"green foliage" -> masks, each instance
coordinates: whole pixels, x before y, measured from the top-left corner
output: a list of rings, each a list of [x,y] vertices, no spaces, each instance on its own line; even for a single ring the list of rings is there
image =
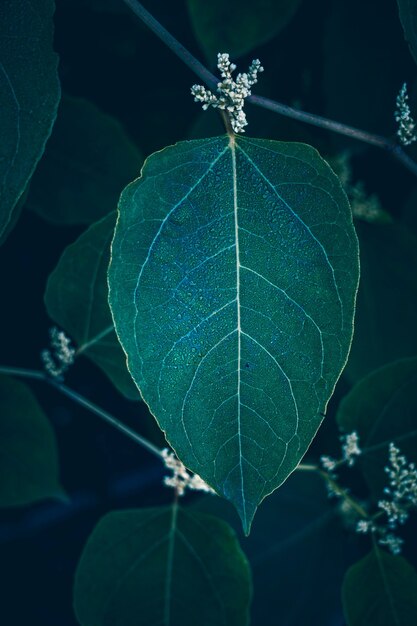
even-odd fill
[[[147,159],[141,178],[128,186],[121,198],[109,272],[110,302],[118,335],[128,356],[129,369],[144,398],[182,461],[237,507],[247,533],[259,502],[280,485],[299,463],[322,420],[326,405],[346,360],[351,341],[353,309],[358,277],[357,243],[346,198],[335,175],[315,151],[306,145],[238,138],[219,137],[209,140],[180,143]]]
[[[122,394],[131,399],[138,399],[139,395],[126,367],[126,359],[115,333],[107,299],[108,293],[106,276],[109,261],[110,245],[116,217],[114,212],[94,224],[73,243],[65,249],[57,266],[48,279],[45,295],[45,303],[49,316],[73,338],[78,346],[77,355],[83,354],[100,367]]]
[[[59,481],[58,457],[55,436],[47,418],[32,393],[26,385],[4,375],[0,375],[0,507],[22,506],[48,498],[64,498],[64,493]]]
[[[42,154],[53,125],[60,96],[60,87],[57,76],[57,57],[52,49],[54,0],[36,0],[20,3],[13,0],[3,0],[0,4],[0,23],[2,31],[0,39],[0,108],[1,112],[0,129],[0,239],[10,231],[10,227],[14,222],[13,213]]]
[[[249,52],[261,44],[271,39],[284,28],[294,15],[301,1],[299,0],[230,0],[226,3],[222,0],[187,0],[188,6],[193,27],[197,38],[210,63],[214,63],[218,52],[228,52],[232,57],[237,57]]]
[[[87,543],[77,569],[74,592],[75,609],[79,623],[83,626],[112,626],[117,623],[126,626],[135,626],[140,623],[148,625],[191,626],[198,624],[209,626],[224,624],[232,626],[245,626],[248,622],[248,613],[251,594],[250,570],[233,532],[227,524],[214,517],[174,506],[154,509],[137,509],[107,514],[99,523]]]
[[[417,462],[417,426],[415,417],[417,413],[417,357],[395,362],[373,372],[356,384],[340,403],[337,415],[337,421],[344,432],[358,431],[360,439],[360,446],[363,451],[358,462],[376,499],[380,499],[387,484],[387,478],[384,468],[387,464],[389,443],[394,442],[410,461]]]
[[[417,571],[402,557],[388,554],[375,546],[367,556],[349,569],[345,578],[342,592],[345,616],[348,626],[414,626],[417,622]]]
[[[403,226],[397,223],[383,224],[357,222],[356,228],[360,244],[361,270],[361,279],[358,295],[354,337],[348,363],[345,372],[348,379],[353,382],[358,380],[375,369],[397,359],[417,354],[417,328],[416,321],[417,307],[417,238]]]
[[[85,100],[64,96],[61,102],[56,123],[44,155],[31,182],[27,204],[45,219],[61,224],[92,223],[114,210],[121,191],[127,184],[139,174],[142,159],[137,149],[127,136],[120,123],[113,118],[103,113],[93,104]]]
[[[404,30],[404,34],[409,46],[414,59],[417,64],[417,5],[414,0],[397,0],[401,22]]]

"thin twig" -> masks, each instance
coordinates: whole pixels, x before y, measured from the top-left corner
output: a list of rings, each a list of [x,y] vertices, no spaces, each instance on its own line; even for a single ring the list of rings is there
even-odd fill
[[[160,458],[162,457],[162,450],[160,449],[109,413],[63,383],[53,379],[40,370],[31,370],[20,368],[4,366],[0,366],[0,373],[15,376],[29,378],[47,383],[75,402],[98,416],[109,424],[152,453]]]
[[[405,152],[401,146],[391,139],[380,135],[371,133],[315,114],[309,113],[261,96],[251,95],[246,100],[252,104],[317,127],[323,128],[382,149],[391,155],[400,162],[411,172],[417,176],[417,163]],[[122,0],[136,16],[142,20],[150,29],[157,36],[212,90],[216,91],[219,79],[211,72],[197,59],[143,7],[139,0]]]

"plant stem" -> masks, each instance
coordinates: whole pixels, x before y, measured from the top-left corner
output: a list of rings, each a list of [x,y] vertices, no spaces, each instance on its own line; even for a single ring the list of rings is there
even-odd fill
[[[162,450],[155,446],[149,441],[124,424],[112,415],[63,383],[53,379],[40,370],[32,370],[20,368],[4,366],[0,366],[0,373],[15,376],[17,376],[39,380],[48,384],[81,406],[100,417],[109,424],[149,451],[160,458],[162,457]]]
[[[417,176],[417,164],[403,149],[396,141],[386,137],[368,132],[315,114],[309,113],[261,96],[251,95],[246,100],[252,104],[311,125],[332,131],[379,148],[390,154],[407,168],[411,172]],[[122,0],[136,16],[142,20],[163,42],[168,47],[211,89],[216,91],[219,79],[211,72],[197,59],[143,7],[139,0]]]

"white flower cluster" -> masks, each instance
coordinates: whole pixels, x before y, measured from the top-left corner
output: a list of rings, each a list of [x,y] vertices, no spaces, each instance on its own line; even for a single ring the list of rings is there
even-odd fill
[[[217,66],[220,71],[222,81],[217,84],[217,96],[203,86],[199,85],[193,85],[191,91],[195,101],[203,104],[204,111],[210,106],[224,110],[230,115],[232,128],[235,133],[244,132],[244,128],[247,124],[246,115],[243,110],[245,98],[251,95],[251,87],[258,81],[258,73],[265,71],[258,59],[253,60],[247,73],[239,73],[234,81],[232,74],[236,70],[236,65],[231,63],[229,57],[229,53],[219,53]]]
[[[404,83],[396,99],[396,110],[394,114],[394,118],[398,124],[397,135],[402,145],[409,145],[417,140],[416,124],[411,114],[411,111],[408,102],[407,84]]]
[[[389,448],[389,465],[384,468],[389,477],[389,486],[384,491],[388,498],[378,502],[379,511],[386,516],[387,520],[386,524],[376,523],[371,520],[361,520],[357,523],[356,530],[360,533],[373,532],[378,538],[378,544],[387,546],[393,554],[399,554],[404,540],[392,533],[409,518],[409,508],[417,506],[417,470],[414,463],[408,463],[404,455],[400,455],[400,450],[391,442]]]
[[[361,450],[359,446],[359,436],[357,432],[353,431],[352,433],[341,436],[343,459],[349,467],[353,466],[357,456],[361,455]]]
[[[178,496],[183,496],[187,488],[193,490],[203,491],[209,493],[215,494],[215,491],[197,474],[191,475],[181,461],[175,456],[175,454],[167,449],[162,450],[162,456],[166,467],[172,471],[173,475],[164,477],[164,484],[175,489]]]
[[[53,378],[57,379],[61,379],[70,366],[74,363],[76,350],[71,344],[71,341],[63,331],[55,327],[50,329],[50,339],[52,350],[43,350],[41,354],[41,359],[43,363],[45,371]]]

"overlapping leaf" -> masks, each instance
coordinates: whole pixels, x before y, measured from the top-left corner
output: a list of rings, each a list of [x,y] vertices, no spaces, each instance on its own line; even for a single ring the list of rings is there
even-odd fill
[[[417,574],[414,568],[402,557],[389,554],[375,546],[373,550],[363,559],[351,567],[348,571],[345,578],[342,591],[345,616],[348,626],[414,626],[417,622]]]
[[[24,384],[1,374],[0,379],[0,507],[26,505],[46,498],[63,497],[64,492],[59,482],[58,456],[55,437],[47,418],[29,388]]]
[[[61,102],[56,123],[44,155],[31,182],[27,204],[45,219],[61,224],[91,223],[114,211],[121,191],[139,173],[142,159],[137,149],[117,120],[103,113],[93,104],[85,100],[64,96]]]
[[[45,294],[45,303],[49,316],[72,337],[78,346],[77,355],[84,354],[103,370],[120,392],[130,399],[138,399],[139,395],[126,366],[126,359],[115,333],[107,299],[108,292],[107,283],[107,268],[109,260],[110,247],[115,221],[114,212],[93,225],[72,244],[65,249],[56,268],[49,277]]]
[[[129,369],[144,398],[181,460],[236,505],[247,533],[259,502],[283,482],[302,458],[322,419],[325,407],[346,360],[351,340],[353,311],[358,278],[358,250],[349,207],[336,176],[315,151],[307,145],[224,137],[180,143],[148,158],[141,178],[127,187],[121,198],[109,272],[110,302],[118,335],[128,356]]]
[[[411,53],[417,63],[417,3],[413,0],[397,0],[399,9],[399,13],[404,32],[405,37],[409,45]]]
[[[60,89],[57,73],[58,58],[52,49],[54,0],[34,0],[30,2],[16,2],[12,0],[3,0],[0,4],[0,22],[2,32],[0,42],[0,239],[10,228],[14,208],[25,190],[28,182],[42,154],[53,125],[60,96]]]
[[[215,62],[217,52],[228,52],[234,57],[244,54],[269,40],[283,29],[292,18],[300,4],[300,0],[230,0],[226,2],[219,0],[212,0],[208,3],[204,0],[188,0],[188,6],[193,26],[197,37],[210,62]]]
[[[227,524],[211,516],[174,507],[170,508],[131,510],[112,513],[103,518],[95,529],[86,546],[77,570],[74,593],[76,613],[81,626],[136,626],[141,623],[150,626],[193,626],[200,624],[207,626],[245,626],[248,622],[248,611],[251,594],[250,573],[247,563],[233,532]]]

